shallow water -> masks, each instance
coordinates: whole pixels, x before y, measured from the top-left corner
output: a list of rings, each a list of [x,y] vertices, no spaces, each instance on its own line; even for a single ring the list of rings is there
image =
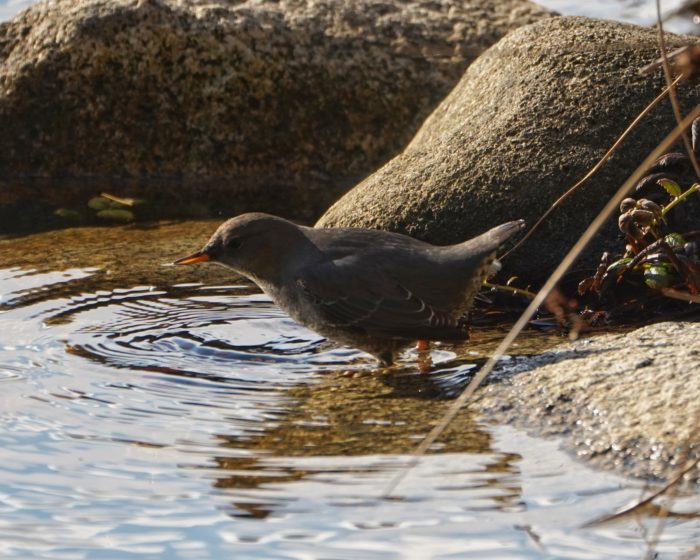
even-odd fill
[[[558,450],[556,442],[542,442],[506,427],[486,426],[464,412],[437,446],[402,483],[394,499],[379,498],[401,462],[474,372],[474,359],[494,345],[500,333],[475,331],[474,341],[464,348],[443,347],[433,352],[434,372],[420,376],[410,353],[393,372],[376,371],[366,355],[330,344],[288,319],[255,288],[216,266],[174,268],[162,265],[199,246],[215,226],[212,222],[185,222],[138,227],[73,229],[0,240],[0,551],[2,558],[328,558],[560,558],[641,557],[656,520],[652,514],[588,530],[579,525],[639,497],[642,483],[590,470]],[[696,496],[678,500],[659,547],[669,559],[700,545]]]
[[[657,20],[656,0],[588,0],[584,2],[577,0],[536,0],[538,4],[554,10],[563,15],[580,15],[602,19],[616,20],[641,25],[655,25]],[[686,0],[661,0],[661,11],[665,29],[677,33],[684,33],[697,34],[700,30],[697,19],[691,11],[683,11],[683,7],[691,3]]]

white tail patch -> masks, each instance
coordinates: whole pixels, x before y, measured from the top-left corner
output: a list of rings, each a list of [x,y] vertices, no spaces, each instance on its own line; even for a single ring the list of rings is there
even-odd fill
[[[487,265],[487,277],[493,276],[494,275],[501,270],[502,267],[500,262],[496,259],[495,258],[492,262]]]

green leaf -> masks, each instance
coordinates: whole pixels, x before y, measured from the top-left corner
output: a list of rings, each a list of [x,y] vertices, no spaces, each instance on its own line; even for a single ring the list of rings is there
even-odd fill
[[[673,197],[677,197],[681,195],[682,191],[681,187],[676,182],[666,178],[661,178],[656,182],[661,186],[667,191],[669,195]]]
[[[669,246],[673,248],[676,247],[683,247],[687,241],[685,239],[681,234],[677,233],[671,233],[666,235],[664,239]]]
[[[644,281],[647,286],[653,289],[660,289],[669,286],[671,283],[671,274],[669,274],[669,269],[665,266],[660,266],[652,265],[645,268],[643,275]]]
[[[102,219],[121,222],[130,222],[134,220],[134,215],[131,211],[124,209],[106,209],[97,213],[97,216]]]
[[[89,200],[87,204],[89,208],[98,211],[105,210],[110,206],[111,202],[105,198],[98,196],[99,197],[94,197]]]
[[[632,261],[632,258],[622,258],[609,265],[605,272],[609,274],[613,273],[617,274],[628,264]]]
[[[59,208],[54,211],[54,215],[67,220],[75,221],[79,221],[82,219],[82,215],[77,211],[72,209],[64,208]]]

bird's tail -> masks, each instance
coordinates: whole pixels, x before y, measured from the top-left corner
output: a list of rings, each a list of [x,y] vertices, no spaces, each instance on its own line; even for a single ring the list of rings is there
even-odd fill
[[[460,244],[462,251],[466,251],[475,255],[487,255],[495,251],[507,240],[526,226],[524,220],[517,220],[502,224],[493,228],[478,236]]]
[[[521,219],[502,224],[491,229],[480,236],[479,237],[484,239],[487,244],[492,245],[495,250],[497,248],[516,233],[524,229],[525,225],[525,221]]]

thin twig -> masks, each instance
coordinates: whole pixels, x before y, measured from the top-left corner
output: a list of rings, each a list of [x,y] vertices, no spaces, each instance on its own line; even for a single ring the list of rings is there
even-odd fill
[[[493,369],[499,359],[503,356],[517,336],[524,328],[548,295],[585,248],[588,243],[605,222],[618,208],[620,203],[629,191],[639,180],[651,164],[661,155],[667,152],[683,131],[692,124],[693,120],[700,116],[700,104],[671,132],[667,135],[623,184],[594,219],[579,239],[570,250],[550,276],[543,286],[485,364],[455,401],[451,405],[435,426],[424,438],[416,448],[405,466],[399,470],[386,487],[383,496],[387,498],[391,496],[403,479],[418,462],[472,396],[477,388]]]
[[[692,294],[682,291],[671,288],[662,288],[661,293],[666,297],[683,301],[686,301],[690,303],[700,303],[700,296]]]
[[[628,135],[638,124],[666,95],[670,90],[672,86],[666,86],[659,95],[646,106],[635,118],[615,141],[612,145],[596,164],[580,179],[557,199],[535,223],[523,237],[510,249],[498,259],[502,260],[528,240],[539,227],[546,218],[556,209],[587,180],[601,168],[604,164],[614,153]],[[681,75],[672,83],[673,87],[681,78]]]
[[[688,473],[700,464],[700,457],[691,460],[690,456],[693,446],[691,441],[686,441],[683,447],[683,451],[681,455],[683,459],[682,464],[687,466],[680,469],[665,486],[667,487],[664,492],[661,492],[665,498],[664,503],[659,507],[658,518],[658,522],[647,544],[647,548],[645,556],[645,560],[652,560],[657,557],[655,551],[665,528],[665,525],[673,503],[677,497],[680,484],[684,477]],[[694,421],[696,425],[700,422],[700,407],[697,406]],[[660,495],[658,491],[656,494]]]
[[[482,284],[485,288],[493,289],[504,292],[504,293],[521,295],[529,299],[533,299],[536,294],[528,290],[505,285],[496,284],[489,282],[484,281]]]
[[[669,62],[661,13],[661,9],[660,0],[656,0],[658,38],[659,46],[661,53],[662,65],[667,86],[669,90],[669,97],[677,124],[681,124],[682,116],[680,106],[676,92],[675,85],[679,77],[674,80]],[[700,165],[695,155],[693,147],[685,129],[680,137],[687,152],[696,175],[700,179]]]
[[[677,473],[665,484],[648,497],[613,514],[603,516],[588,522],[580,527],[587,528],[611,522],[627,516],[637,512],[649,505],[657,498],[663,495],[680,482],[686,474],[690,473],[694,469],[700,464],[700,456],[689,463],[686,463],[682,470]]]

